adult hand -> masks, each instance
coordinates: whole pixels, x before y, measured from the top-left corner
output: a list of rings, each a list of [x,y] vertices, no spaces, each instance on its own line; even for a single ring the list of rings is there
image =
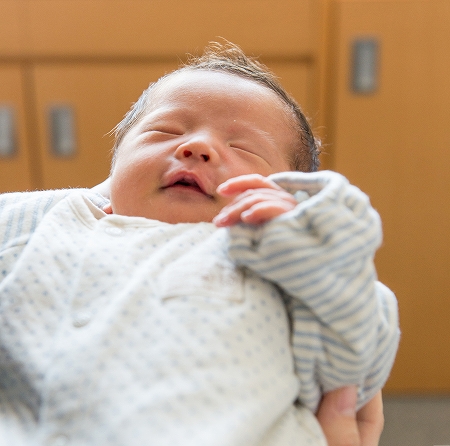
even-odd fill
[[[356,387],[350,386],[329,392],[324,396],[318,411],[317,416],[327,439],[329,446],[377,446],[382,432],[384,423],[383,410],[381,391],[376,394],[376,396],[357,412],[355,411],[357,395]]]
[[[256,225],[264,223],[280,215],[293,209],[298,204],[293,195],[289,193],[272,181],[265,177],[257,174],[250,174],[232,178],[223,183],[217,188],[217,192],[223,196],[233,198],[221,211],[213,220],[216,226],[230,226],[240,222]]]

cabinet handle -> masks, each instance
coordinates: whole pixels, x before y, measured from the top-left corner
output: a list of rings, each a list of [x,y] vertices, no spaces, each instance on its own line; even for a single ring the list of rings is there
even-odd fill
[[[12,106],[1,105],[0,108],[0,157],[10,157],[14,155],[16,151],[15,124],[14,119],[14,110]]]
[[[378,86],[378,62],[379,44],[377,39],[373,38],[362,38],[353,41],[352,62],[352,68],[351,85],[352,91],[358,94],[367,94],[374,93]]]
[[[60,157],[70,157],[76,154],[75,122],[75,113],[72,106],[66,105],[55,105],[49,107],[49,118],[51,141],[51,150],[54,155]]]

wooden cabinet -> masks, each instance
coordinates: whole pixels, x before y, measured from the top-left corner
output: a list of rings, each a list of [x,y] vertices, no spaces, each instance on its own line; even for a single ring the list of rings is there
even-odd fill
[[[0,0],[0,32],[8,44],[0,44],[0,106],[14,92],[17,125],[22,134],[15,157],[0,157],[0,191],[84,186],[89,188],[108,176],[112,138],[107,135],[151,81],[176,68],[187,53],[199,53],[208,42],[221,36],[240,45],[249,54],[264,55],[264,62],[274,70],[286,87],[308,111],[315,109],[316,97],[313,80],[315,42],[317,33],[311,18],[319,15],[315,0],[233,0],[228,2],[161,0],[24,0],[18,1]],[[53,151],[50,112],[54,107],[65,107],[71,111],[74,145],[72,154],[60,156]],[[16,84],[13,89],[6,85],[11,61],[15,67]],[[10,20],[4,20],[9,13]]]
[[[23,28],[24,12],[22,1],[14,0],[0,0],[0,57],[24,55],[27,50],[27,45],[25,35]]]
[[[33,187],[33,172],[26,125],[25,96],[25,72],[21,65],[17,63],[5,63],[0,65],[0,107],[2,134],[2,140],[0,152],[0,191],[12,191],[29,189]]]
[[[450,163],[450,133],[448,129],[450,118],[450,3],[446,0],[414,0],[388,1],[340,0],[333,2],[331,13],[330,55],[327,127],[329,137],[332,166],[369,194],[374,205],[380,212],[384,225],[384,243],[376,259],[380,279],[396,292],[399,302],[401,327],[403,332],[397,360],[386,390],[401,392],[450,392],[450,331],[447,326],[450,310],[448,269],[450,265],[450,211],[449,207],[450,177],[447,170]],[[370,94],[358,94],[351,90],[353,44],[355,39],[374,38],[378,43],[377,89]]]
[[[54,188],[72,186],[81,186],[90,187],[100,182],[108,176],[110,164],[110,152],[112,145],[112,137],[107,134],[122,118],[131,105],[148,85],[166,72],[176,67],[176,60],[172,63],[136,64],[105,64],[99,63],[83,64],[73,63],[51,64],[37,64],[32,71],[35,84],[37,119],[37,137],[36,144],[42,163],[42,176],[41,183],[43,188]],[[70,107],[73,111],[73,123],[75,130],[75,154],[67,156],[55,156],[51,149],[50,109],[56,106]]]
[[[24,16],[28,19],[29,48],[34,56],[61,55],[103,57],[166,57],[170,55],[184,56],[186,52],[200,52],[207,42],[220,36],[240,45],[248,52],[279,57],[297,57],[301,55],[311,55],[315,48],[317,23],[316,18],[318,0],[110,0],[21,0]]]

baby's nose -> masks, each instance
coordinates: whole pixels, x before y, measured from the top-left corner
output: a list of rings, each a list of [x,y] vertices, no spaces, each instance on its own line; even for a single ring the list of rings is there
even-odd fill
[[[206,162],[210,160],[210,155],[206,153],[199,153],[198,155]],[[190,150],[186,149],[183,152],[183,156],[187,158],[191,157],[193,154],[194,153]]]

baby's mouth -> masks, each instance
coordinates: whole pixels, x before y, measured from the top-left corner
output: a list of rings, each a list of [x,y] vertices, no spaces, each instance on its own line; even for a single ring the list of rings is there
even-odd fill
[[[204,192],[198,184],[193,180],[192,181],[188,180],[178,180],[180,181],[176,181],[171,187],[179,187],[177,186],[189,188],[195,190],[199,192],[204,193]]]
[[[203,194],[209,198],[213,197],[205,191],[201,185],[197,181],[194,177],[188,176],[184,176],[178,179],[163,187],[163,189],[173,188],[177,188],[189,190],[199,193]]]

